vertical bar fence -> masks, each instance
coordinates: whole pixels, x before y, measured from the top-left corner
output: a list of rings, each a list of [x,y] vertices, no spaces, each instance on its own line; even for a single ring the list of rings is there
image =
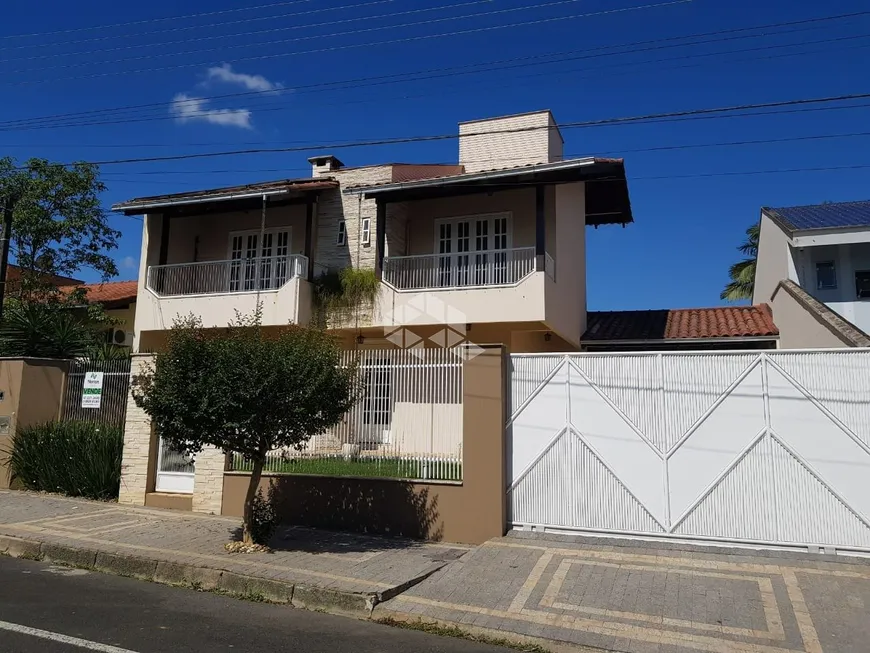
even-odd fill
[[[75,359],[70,362],[67,376],[61,415],[62,420],[109,423],[124,428],[130,384],[131,360],[128,358],[119,360],[95,361],[84,359]],[[87,374],[93,372],[101,372],[103,376],[97,406],[93,399],[82,401],[85,394],[85,381]]]

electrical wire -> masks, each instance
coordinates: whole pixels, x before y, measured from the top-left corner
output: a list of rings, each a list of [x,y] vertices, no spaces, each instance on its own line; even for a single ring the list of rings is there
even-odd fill
[[[532,61],[556,57],[553,61],[545,61],[527,65],[544,65],[573,59],[561,59],[565,56],[607,51],[620,48],[626,48],[730,34],[737,34],[749,31],[773,29],[808,24],[814,27],[820,23],[853,18],[868,15],[870,11],[862,11],[783,22],[758,25],[632,42],[504,59],[427,69],[410,72],[362,77],[294,86],[294,94],[303,93],[310,89],[328,87],[354,85],[349,88],[357,88],[364,82],[393,80],[397,82],[425,80],[443,76],[437,73],[456,74],[473,74],[477,72],[491,72],[503,68],[488,68],[478,71],[468,69]],[[88,115],[151,108],[166,109],[166,102],[148,103],[41,116],[15,120],[0,121],[1,126],[84,116]],[[223,99],[261,96],[265,92],[257,90],[205,96],[199,99],[210,101]],[[714,39],[692,43],[673,44],[672,48],[701,45],[735,39]],[[769,38],[772,34],[754,34],[736,38]],[[649,50],[640,49],[614,53],[618,55]],[[784,33],[791,34],[802,30],[792,30]]]
[[[489,4],[494,0],[470,0],[464,2],[376,15],[342,19],[317,23],[276,27],[246,32],[195,37],[179,41],[133,44],[80,52],[55,53],[0,59],[0,64],[22,61],[28,61],[93,55],[131,50],[140,48],[163,49],[173,45],[183,45],[196,42],[233,39],[239,37],[255,36],[302,29],[310,30],[314,28],[438,11],[447,10],[481,4]],[[272,45],[276,43],[292,42],[369,32],[415,25],[461,19],[490,14],[485,12],[466,16],[450,17],[400,25],[375,27],[324,35],[314,35],[281,41],[270,40],[266,42],[230,45],[225,43],[219,47],[181,52],[161,52],[118,60],[119,62],[194,54],[202,52],[224,51],[229,49]],[[336,9],[361,7],[393,0],[379,0],[376,2],[317,10],[286,15],[294,16]],[[515,11],[538,8],[537,6],[530,6],[501,11]],[[102,64],[102,61],[81,64],[82,66]],[[577,2],[582,0],[560,0],[560,2]],[[45,70],[58,67],[50,67]]]
[[[308,50],[233,58],[234,63],[280,58],[310,54],[317,54],[352,49],[365,48],[457,36],[562,21],[641,10],[659,8],[690,3],[695,0],[667,0],[669,1],[565,16],[559,16],[519,22],[432,34],[419,35],[371,42],[324,47]],[[133,75],[215,65],[222,63],[220,60],[208,62],[195,62],[129,70],[106,71],[84,75],[77,75],[21,82],[17,84],[26,84],[94,79],[120,75]],[[22,74],[69,67],[80,67],[79,63],[66,66],[10,71],[5,74]],[[119,61],[96,62],[100,65],[119,63]],[[573,2],[581,0],[559,0],[559,2]],[[272,45],[284,41],[272,41]],[[326,34],[317,38],[326,38]]]
[[[562,123],[559,128],[563,130],[567,129],[661,122],[665,120],[716,116],[741,111],[767,109],[776,109],[786,107],[809,107],[813,105],[837,102],[845,102],[870,98],[870,93],[857,93],[845,95],[799,99],[698,109],[692,109],[659,113]],[[256,154],[298,152],[329,148],[333,149],[349,149],[363,147],[423,142],[432,142],[459,139],[459,134],[437,134],[420,136],[351,141],[326,145],[311,145],[281,148],[259,148],[201,153],[194,153],[97,161],[89,162],[95,166],[210,158]],[[539,131],[550,127],[532,126],[479,132],[466,132],[463,137],[482,135],[512,134]]]

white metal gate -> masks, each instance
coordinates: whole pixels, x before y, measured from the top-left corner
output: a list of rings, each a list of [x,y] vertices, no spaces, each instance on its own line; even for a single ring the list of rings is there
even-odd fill
[[[715,353],[511,355],[511,401],[508,435],[509,520],[514,527],[755,544],[832,546],[838,549],[870,551],[870,350],[848,350]]]

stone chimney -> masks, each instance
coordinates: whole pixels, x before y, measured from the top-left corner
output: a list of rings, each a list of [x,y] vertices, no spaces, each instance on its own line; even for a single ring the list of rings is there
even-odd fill
[[[330,173],[343,167],[344,165],[338,158],[332,155],[322,155],[309,158],[308,160],[312,165],[312,177],[326,176]]]
[[[563,140],[557,124],[549,110],[459,123],[459,163],[464,165],[466,172],[479,172],[492,169],[556,162],[563,160]]]

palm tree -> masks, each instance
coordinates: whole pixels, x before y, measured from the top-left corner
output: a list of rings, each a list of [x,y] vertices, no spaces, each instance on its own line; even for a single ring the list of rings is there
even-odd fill
[[[746,231],[747,240],[737,248],[746,258],[732,265],[729,270],[730,281],[720,294],[720,298],[729,301],[751,300],[753,293],[760,232],[760,222],[749,227]]]

